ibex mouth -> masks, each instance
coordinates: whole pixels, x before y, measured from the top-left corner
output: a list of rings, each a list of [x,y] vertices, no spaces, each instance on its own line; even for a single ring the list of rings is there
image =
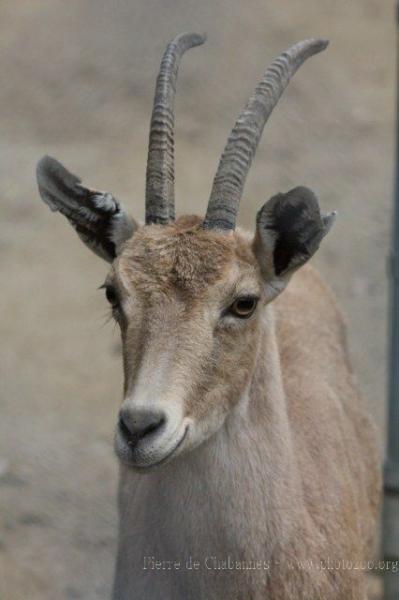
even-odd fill
[[[173,440],[168,439],[166,443],[162,436],[150,435],[151,439],[142,440],[132,438],[123,422],[119,421],[117,427],[115,437],[115,451],[120,461],[127,466],[141,471],[162,465],[174,458],[182,446],[187,436],[189,429],[189,425],[186,425],[177,442],[175,441],[177,436],[173,436]]]

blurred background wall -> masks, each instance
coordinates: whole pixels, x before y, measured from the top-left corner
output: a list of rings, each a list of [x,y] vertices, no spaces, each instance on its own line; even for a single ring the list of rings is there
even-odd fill
[[[322,36],[332,40],[328,51],[308,62],[294,79],[267,126],[247,183],[239,219],[241,224],[252,229],[258,207],[273,194],[303,183],[316,191],[325,210],[338,209],[339,220],[315,261],[334,290],[346,314],[350,332],[350,344],[360,383],[381,431],[384,421],[386,341],[386,268],[391,218],[394,93],[394,2],[377,0],[284,0],[183,0],[3,0],[0,5],[0,195],[1,335],[0,480],[0,599],[9,600],[101,599],[109,595],[115,550],[117,465],[112,452],[113,428],[121,396],[122,376],[116,327],[106,323],[107,306],[100,290],[108,267],[84,248],[64,219],[51,214],[39,199],[35,181],[35,163],[45,152],[55,156],[92,186],[111,191],[142,219],[147,135],[155,79],[164,46],[175,34],[185,30],[209,33],[207,44],[185,55],[179,78],[176,109],[177,211],[204,213],[218,158],[236,116],[270,60],[287,46],[305,37]]]

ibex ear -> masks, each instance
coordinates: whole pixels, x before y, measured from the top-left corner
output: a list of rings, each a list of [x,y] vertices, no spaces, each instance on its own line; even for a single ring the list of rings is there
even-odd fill
[[[268,297],[272,299],[284,289],[293,273],[301,266],[311,258],[318,248],[322,239],[328,232],[332,226],[336,217],[335,211],[324,216],[320,212],[319,205],[316,197],[310,189],[303,187],[298,187],[285,194],[281,193],[271,198],[257,214],[257,228],[254,243],[254,250],[262,271],[265,280]]]
[[[56,159],[46,156],[39,161],[37,168],[37,178],[40,194],[42,198],[52,211],[57,211],[66,216],[84,243],[99,256],[107,261],[112,262],[119,252],[123,243],[132,236],[138,225],[125,211],[119,203],[110,193],[97,191],[83,186],[79,178],[69,172]]]

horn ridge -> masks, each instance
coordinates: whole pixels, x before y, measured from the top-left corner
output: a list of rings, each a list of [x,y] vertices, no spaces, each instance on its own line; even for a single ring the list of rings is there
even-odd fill
[[[231,132],[221,157],[213,183],[203,228],[211,229],[234,230],[238,209],[246,178],[258,145],[264,126],[291,78],[307,58],[325,49],[329,42],[321,39],[309,39],[300,42],[291,47],[276,58],[268,68],[247,104],[239,116]]]
[[[156,83],[150,129],[146,179],[146,198],[145,219],[147,224],[155,223],[164,224],[175,218],[174,197],[174,100],[176,89],[176,83],[180,60],[185,51],[205,42],[206,36],[193,33],[184,33],[175,37],[168,45],[164,53]]]

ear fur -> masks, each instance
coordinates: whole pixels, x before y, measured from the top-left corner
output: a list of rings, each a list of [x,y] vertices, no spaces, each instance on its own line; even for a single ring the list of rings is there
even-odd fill
[[[321,214],[317,198],[310,189],[303,187],[297,187],[285,194],[281,193],[273,197],[262,207],[257,216],[257,228],[254,243],[254,250],[261,268],[267,287],[268,292],[271,299],[284,289],[293,273],[301,266],[310,259],[317,250],[321,241],[331,228],[336,218],[336,211],[325,215]]]
[[[41,197],[52,211],[57,211],[66,216],[84,243],[99,256],[107,261],[112,262],[119,252],[123,243],[132,236],[138,225],[125,211],[118,201],[109,193],[99,191],[84,187],[79,178],[71,173],[52,157],[44,156],[37,165],[37,180]]]

